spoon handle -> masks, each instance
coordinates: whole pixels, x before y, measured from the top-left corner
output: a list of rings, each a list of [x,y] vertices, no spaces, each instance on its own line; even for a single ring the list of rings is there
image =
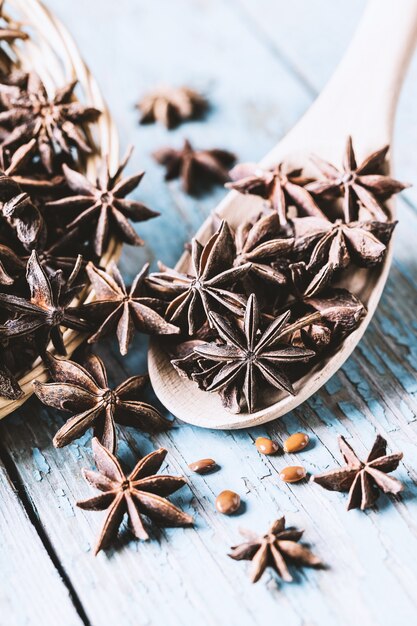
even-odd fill
[[[395,111],[401,86],[417,40],[417,0],[370,0],[351,43],[335,73],[317,99],[297,125],[265,159],[264,164],[283,158],[289,146],[298,145],[317,152],[328,160],[339,160],[345,138],[349,134],[353,135],[356,153],[360,158],[391,140]]]

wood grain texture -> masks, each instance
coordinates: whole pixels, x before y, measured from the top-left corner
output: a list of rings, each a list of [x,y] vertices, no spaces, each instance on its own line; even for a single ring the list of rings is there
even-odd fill
[[[80,467],[92,465],[88,435],[65,449],[54,450],[50,440],[64,420],[32,399],[23,409],[0,424],[0,440],[9,453],[35,512],[85,614],[83,621],[94,626],[153,624],[186,626],[197,623],[259,625],[278,620],[287,626],[350,624],[381,626],[416,620],[417,548],[417,348],[416,333],[417,285],[416,214],[411,193],[398,203],[400,222],[395,239],[395,258],[388,284],[375,317],[358,348],[341,371],[321,391],[293,413],[266,427],[227,433],[201,430],[179,423],[170,433],[152,438],[125,429],[120,446],[121,458],[131,467],[137,455],[149,452],[153,446],[166,445],[170,450],[165,470],[189,475],[190,484],[173,499],[196,517],[196,528],[164,530],[145,545],[129,540],[124,532],[115,548],[95,559],[91,552],[103,516],[75,509],[74,500],[93,494],[80,475]],[[223,195],[222,190],[195,202],[182,194],[177,184],[161,185],[163,172],[151,162],[150,151],[165,144],[179,144],[184,135],[204,147],[219,145],[237,151],[242,160],[258,160],[303,113],[332,70],[349,38],[364,2],[338,3],[337,10],[326,0],[256,1],[264,11],[248,14],[249,1],[237,0],[119,0],[117,20],[113,1],[91,0],[83,4],[83,20],[77,17],[74,3],[47,2],[70,28],[100,84],[121,132],[121,145],[133,142],[137,148],[129,171],[144,167],[148,171],[136,196],[163,214],[159,219],[139,226],[138,231],[148,240],[145,249],[125,249],[121,268],[129,279],[147,257],[174,264],[183,245]],[[343,433],[363,455],[377,432],[387,437],[391,450],[404,450],[404,461],[395,475],[407,484],[401,498],[382,497],[375,511],[346,513],[346,497],[307,483],[284,485],[278,481],[279,469],[296,461],[313,473],[339,464],[336,436]],[[251,587],[245,565],[227,558],[227,549],[239,539],[238,529],[241,525],[261,532],[283,511],[290,522],[306,529],[305,538],[330,569],[322,571],[304,570],[293,585],[280,586],[270,574]],[[207,88],[215,106],[206,123],[196,122],[169,133],[158,127],[137,127],[133,105],[141,91],[163,79]],[[415,98],[417,66],[414,62],[400,105],[396,152],[396,176],[416,179]],[[146,368],[145,340],[137,337],[127,358],[119,357],[114,341],[104,345],[101,350],[114,382]],[[257,435],[268,434],[279,441],[300,428],[311,435],[312,445],[298,455],[260,456],[253,445]],[[13,609],[18,624],[56,625],[47,613],[37,622],[20,605],[13,582],[2,576],[1,600]],[[224,518],[214,510],[214,498],[224,488],[234,489],[243,496],[244,511],[237,517]],[[33,603],[49,584],[34,546],[28,557],[36,573],[28,590],[28,604]],[[188,474],[187,463],[211,455],[222,466],[219,472],[204,477]],[[73,623],[74,612],[63,603],[59,623],[65,626]],[[8,489],[0,485],[2,515]],[[116,61],[120,72],[110,72]],[[406,118],[410,123],[399,132]]]
[[[0,569],[2,580],[0,587],[0,624],[11,626],[26,623],[50,624],[59,623],[63,613],[69,626],[80,626],[82,622],[73,605],[67,588],[58,573],[38,535],[37,530],[30,520],[2,462],[0,462],[0,491],[1,495],[0,518]]]

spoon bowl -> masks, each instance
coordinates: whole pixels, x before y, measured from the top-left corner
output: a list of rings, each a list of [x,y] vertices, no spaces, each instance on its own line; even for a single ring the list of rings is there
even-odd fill
[[[389,143],[391,139],[395,111],[401,85],[417,39],[417,2],[413,0],[401,0],[401,11],[397,0],[370,0],[351,45],[336,72],[326,87],[301,120],[260,163],[260,167],[268,168],[284,160],[289,169],[302,167],[309,175],[309,154],[314,153],[336,165],[340,163],[347,135],[352,135],[358,163],[369,154]],[[356,295],[367,308],[367,312],[357,329],[340,344],[336,352],[322,359],[294,384],[295,396],[276,393],[267,398],[271,405],[253,413],[232,414],[224,408],[218,395],[200,390],[194,382],[179,376],[171,364],[161,342],[155,337],[151,342],[148,360],[149,372],[155,393],[167,409],[179,419],[198,426],[217,429],[236,429],[263,424],[284,415],[299,405],[324,385],[349,357],[362,337],[373,316],[384,288],[392,261],[393,248],[390,242],[383,264],[369,270],[358,270],[350,277],[349,290]],[[263,205],[261,200],[253,196],[244,196],[232,190],[216,208],[215,213],[235,228],[241,220],[259,212]],[[194,236],[204,244],[213,233],[213,219],[209,217]],[[190,256],[185,252],[176,265],[177,271],[187,271]],[[395,207],[392,201],[388,204],[391,219],[395,219]]]

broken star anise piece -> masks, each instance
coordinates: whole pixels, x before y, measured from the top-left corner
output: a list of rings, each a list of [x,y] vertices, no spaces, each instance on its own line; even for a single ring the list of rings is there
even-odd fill
[[[84,286],[81,284],[74,284],[81,265],[81,261],[75,268],[66,282],[60,270],[48,276],[39,261],[37,254],[34,250],[28,261],[26,271],[26,277],[30,292],[30,299],[10,294],[0,293],[0,308],[8,310],[15,315],[7,319],[5,323],[0,326],[0,337],[6,338],[19,337],[33,335],[40,355],[44,357],[50,338],[58,353],[65,355],[66,351],[62,334],[61,326],[84,332],[88,331],[90,327],[87,322],[80,318],[77,308],[68,306]]]
[[[166,310],[166,318],[171,322],[178,325],[192,335],[201,327],[207,319],[211,324],[210,312],[218,308],[225,308],[238,316],[242,316],[246,301],[245,297],[231,291],[233,285],[245,275],[250,270],[250,262],[238,267],[233,267],[235,255],[235,248],[232,235],[227,223],[223,221],[219,229],[203,247],[195,238],[192,242],[191,258],[192,274],[185,274],[164,267],[162,272],[150,274],[148,281],[149,287],[162,297],[171,301]]]
[[[5,148],[0,149],[0,169],[26,192],[33,194],[45,193],[56,189],[63,184],[65,180],[62,174],[53,175],[45,173],[44,169],[39,163],[37,168],[33,162],[33,158],[36,152],[37,146],[37,142],[34,137],[33,139],[17,148],[13,152]]]
[[[143,515],[162,526],[181,527],[193,525],[193,518],[165,499],[186,484],[186,480],[182,476],[156,475],[164,460],[168,451],[162,448],[151,453],[141,459],[130,474],[126,476],[116,458],[94,438],[92,444],[94,458],[98,471],[83,470],[83,474],[88,483],[103,493],[90,499],[77,502],[77,506],[85,510],[100,511],[108,511],[95,551],[95,555],[101,550],[107,548],[116,535],[124,517],[127,512],[131,531],[137,539],[148,540],[149,536],[144,524]]]
[[[176,127],[183,121],[197,118],[204,114],[208,107],[208,102],[204,96],[192,89],[185,87],[160,86],[148,93],[141,99],[137,105],[141,115],[140,120],[141,125],[154,122],[159,122],[169,129]]]
[[[273,568],[281,579],[286,582],[292,582],[293,578],[289,571],[287,563],[291,563],[299,566],[322,567],[322,562],[307,548],[299,543],[304,531],[299,531],[293,528],[286,528],[284,516],[275,521],[264,536],[259,536],[252,532],[245,529],[239,530],[246,541],[239,545],[232,547],[229,556],[235,560],[248,560],[252,562],[251,580],[254,584],[261,578],[267,567]]]
[[[38,153],[44,166],[49,173],[53,173],[55,155],[60,151],[70,155],[72,146],[76,147],[80,152],[91,153],[92,149],[81,125],[96,121],[100,114],[99,110],[84,105],[74,99],[73,93],[77,82],[72,82],[57,90],[53,97],[49,98],[45,87],[38,75],[32,71],[28,76],[25,88],[14,85],[0,84],[0,99],[3,109],[0,113],[0,125],[12,130],[2,142],[2,147],[21,145],[35,138]]]
[[[365,462],[361,461],[343,436],[339,436],[339,447],[346,466],[317,475],[311,477],[311,480],[328,490],[334,491],[349,492],[349,496],[347,508],[349,510],[356,508],[363,510],[374,505],[380,492],[397,494],[403,490],[403,485],[399,480],[387,475],[397,468],[402,457],[403,453],[386,454],[387,442],[382,436],[378,435]]]
[[[255,163],[243,163],[235,166],[230,173],[233,182],[227,183],[226,187],[237,190],[241,193],[256,195],[268,200],[272,209],[277,212],[281,225],[286,225],[288,217],[287,213],[290,205],[295,205],[302,215],[308,215],[320,217],[325,217],[310,194],[303,186],[308,180],[301,177],[299,169],[285,174],[283,162],[269,170],[263,170]]]
[[[293,278],[296,282],[303,283],[303,274],[313,273],[311,280],[307,279],[303,291],[306,296],[312,296],[328,285],[336,272],[349,266],[352,262],[361,267],[370,267],[383,262],[387,246],[397,222],[380,222],[374,221],[345,223],[341,220],[332,221],[314,217],[306,217],[293,219],[294,237],[294,250],[304,255],[312,247],[308,263],[301,261],[292,268],[299,276]]]
[[[121,355],[127,354],[134,332],[135,327],[139,332],[154,335],[170,335],[179,333],[179,328],[169,323],[158,313],[156,309],[165,309],[165,304],[156,298],[147,297],[144,291],[144,282],[148,272],[149,264],[145,264],[134,280],[130,289],[126,288],[124,281],[115,263],[111,261],[106,272],[97,268],[91,262],[87,266],[87,272],[97,300],[79,307],[85,318],[95,324],[100,323],[98,330],[89,339],[89,343],[93,343],[116,329]]]
[[[197,369],[191,370],[191,378],[197,382],[201,388],[209,392],[219,392],[225,408],[236,413],[240,412],[244,401],[249,413],[253,412],[257,406],[257,398],[260,389],[271,387],[296,395],[285,368],[286,366],[299,362],[306,362],[316,354],[312,350],[295,347],[290,343],[291,335],[304,326],[309,325],[321,317],[318,313],[301,320],[289,324],[290,311],[276,318],[262,333],[260,327],[260,315],[256,295],[250,294],[245,312],[243,333],[237,321],[233,322],[213,312],[210,316],[213,325],[224,343],[208,343],[194,346],[193,355],[197,363]],[[175,368],[189,376],[190,358],[171,361]]]
[[[343,204],[344,220],[348,222],[358,219],[358,211],[361,204],[366,208],[372,219],[387,221],[387,213],[383,205],[384,200],[400,192],[409,186],[381,173],[389,147],[388,145],[370,155],[358,166],[352,144],[352,139],[349,135],[347,140],[342,169],[341,171],[331,164],[316,156],[311,158],[324,177],[324,179],[309,183],[306,187],[313,195],[318,196],[334,195],[343,197]]]
[[[191,195],[196,195],[211,184],[223,184],[230,180],[229,169],[236,160],[236,156],[231,152],[222,149],[200,150],[195,150],[187,139],[182,148],[178,150],[170,147],[159,149],[153,153],[155,160],[166,168],[165,178],[167,181],[181,177],[184,191]]]
[[[25,264],[20,257],[16,255],[14,251],[9,247],[0,243],[0,285],[9,285],[13,284],[15,277],[23,272],[25,268]]]
[[[122,241],[131,245],[143,245],[143,241],[138,235],[129,221],[138,222],[145,221],[159,215],[138,201],[126,199],[127,195],[137,188],[143,177],[144,172],[122,178],[123,171],[127,164],[131,154],[131,149],[127,153],[115,173],[111,175],[108,163],[103,163],[101,176],[93,183],[84,175],[70,168],[64,164],[63,170],[72,195],[47,203],[47,208],[56,209],[70,213],[75,210],[78,215],[67,225],[68,235],[62,239],[62,245],[66,244],[68,240],[79,237],[79,230],[85,226],[94,228],[94,250],[97,256],[101,257],[108,243],[110,234],[115,234]]]
[[[7,175],[0,173],[0,226],[2,218],[6,222],[26,249],[30,249],[36,241],[40,246],[45,239],[46,233],[44,220],[39,210],[33,203],[29,195],[23,191],[17,182]]]
[[[8,18],[3,15],[4,4],[4,0],[0,0],[0,40],[8,42],[12,42],[16,39],[21,39],[23,40],[28,39],[28,34],[21,30],[20,25],[13,22]]]
[[[53,382],[49,383],[34,382],[34,389],[38,398],[46,405],[75,413],[55,435],[53,442],[56,447],[63,447],[86,432],[89,428],[93,427],[95,435],[106,448],[112,452],[116,451],[117,439],[115,423],[127,426],[132,426],[147,432],[155,432],[168,428],[170,424],[155,408],[139,399],[148,379],[147,375],[139,375],[131,377],[113,389],[108,386],[107,375],[103,362],[98,356],[92,355],[86,360],[84,367],[70,360],[57,359],[48,353],[47,363]]]

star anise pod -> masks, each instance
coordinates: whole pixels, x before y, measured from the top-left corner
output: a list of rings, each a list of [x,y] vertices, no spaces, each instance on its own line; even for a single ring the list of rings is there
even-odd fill
[[[305,296],[311,296],[317,293],[327,286],[336,272],[349,266],[352,262],[359,266],[368,267],[376,265],[382,262],[386,251],[386,245],[390,239],[397,222],[381,222],[373,221],[344,223],[341,219],[334,222],[325,219],[310,217],[304,218],[295,218],[293,222],[295,243],[294,248],[296,252],[305,254],[312,246],[308,264],[302,261],[291,268],[294,273],[293,280],[301,284],[304,280],[306,284],[303,289]],[[309,281],[308,272],[312,272],[312,277]]]
[[[130,149],[113,175],[110,172],[108,163],[102,163],[102,175],[93,183],[84,175],[70,168],[64,164],[63,169],[67,183],[73,194],[55,201],[48,202],[46,207],[68,212],[75,210],[78,214],[67,226],[68,236],[62,240],[62,244],[67,243],[67,238],[74,239],[79,238],[79,229],[90,225],[94,230],[94,250],[97,256],[101,257],[108,243],[110,234],[115,234],[122,241],[131,245],[143,245],[143,241],[137,234],[129,221],[140,222],[156,217],[158,213],[151,210],[139,201],[126,199],[127,195],[137,188],[143,177],[144,171],[122,179],[123,171],[127,164],[131,154]]]
[[[316,156],[311,158],[325,179],[309,183],[306,188],[312,193],[317,196],[335,195],[343,198],[344,221],[350,222],[358,218],[358,211],[359,205],[363,205],[368,211],[372,219],[387,221],[387,214],[383,204],[384,200],[400,192],[409,186],[381,173],[389,147],[388,145],[370,155],[358,166],[352,144],[352,139],[349,135],[347,142],[341,171],[333,165]]]
[[[3,14],[4,6],[4,0],[0,0],[0,40],[8,42],[11,42],[17,39],[25,40],[28,39],[28,34],[21,30],[20,25],[13,22],[8,18],[6,19]]]
[[[95,548],[95,554],[108,547],[112,540],[116,535],[125,514],[127,513],[131,530],[136,538],[142,540],[148,540],[149,536],[144,524],[143,515],[162,526],[189,526],[193,524],[193,518],[179,509],[165,498],[170,495],[186,484],[186,480],[182,476],[156,475],[164,460],[168,451],[162,448],[151,453],[141,459],[130,474],[126,476],[115,456],[100,444],[95,437],[92,442],[93,453],[98,472],[84,469],[83,474],[88,483],[104,493],[89,499],[77,502],[77,506],[85,510],[100,511],[107,510],[106,518],[97,544]]]
[[[223,221],[219,229],[204,246],[194,238],[192,242],[191,260],[192,274],[184,274],[165,267],[160,273],[151,273],[148,279],[149,286],[157,293],[163,297],[172,299],[166,311],[166,318],[171,322],[185,328],[190,335],[195,334],[207,319],[211,323],[210,312],[218,308],[224,308],[239,316],[243,315],[246,298],[230,290],[234,284],[244,276],[250,269],[250,262],[238,267],[233,267],[235,255],[235,248],[232,235],[227,223]]]
[[[15,400],[19,398],[23,395],[23,392],[16,377],[13,375],[7,366],[0,362],[0,397],[12,400]]]
[[[285,368],[294,363],[307,361],[316,354],[311,350],[294,347],[290,342],[290,337],[296,330],[311,323],[319,318],[319,313],[289,325],[290,311],[278,317],[262,332],[260,328],[260,314],[256,296],[252,293],[248,300],[244,316],[243,333],[238,323],[215,313],[210,314],[211,321],[224,343],[209,343],[195,346],[193,352],[199,368],[191,371],[191,377],[207,392],[219,392],[224,406],[233,412],[240,412],[244,400],[249,413],[253,412],[257,406],[259,391],[272,387],[296,395]],[[171,361],[174,366],[188,375],[189,358]]]
[[[202,150],[195,150],[189,141],[185,140],[182,148],[178,150],[170,147],[159,149],[153,153],[155,160],[166,168],[165,178],[167,181],[178,178],[181,178],[184,191],[191,195],[196,195],[211,184],[223,184],[230,180],[229,169],[236,159],[235,155],[228,151],[220,149]]]
[[[84,367],[70,360],[57,359],[48,353],[47,360],[49,372],[54,382],[45,384],[37,381],[34,382],[34,389],[38,398],[46,405],[75,413],[56,434],[53,440],[54,445],[59,448],[67,445],[93,427],[95,435],[104,446],[112,452],[116,451],[117,439],[115,423],[138,428],[147,432],[154,432],[168,428],[170,424],[155,408],[139,399],[148,379],[147,375],[139,375],[131,377],[113,389],[109,388],[105,366],[98,356],[92,355],[86,360]]]
[[[30,248],[36,240],[40,245],[44,240],[46,235],[45,224],[44,220],[39,210],[33,203],[29,195],[25,192],[22,189],[14,179],[0,172],[0,217],[8,224],[25,248]]]
[[[252,562],[251,580],[254,584],[261,578],[267,567],[273,568],[281,579],[287,582],[292,582],[293,578],[290,573],[287,564],[288,563],[313,567],[323,567],[322,561],[303,545],[298,543],[304,532],[291,528],[286,528],[284,516],[275,521],[264,536],[259,536],[252,532],[245,529],[240,529],[240,533],[247,540],[242,544],[232,547],[229,556],[235,560],[248,560]]]
[[[5,148],[0,148],[0,170],[3,172],[22,188],[22,190],[33,194],[55,190],[64,184],[65,178],[61,175],[57,175],[45,174],[44,170],[34,164],[31,158],[35,155],[37,147],[37,142],[35,138],[19,147],[13,152]]]
[[[346,466],[329,471],[319,475],[312,476],[311,480],[328,490],[335,491],[348,492],[349,496],[347,508],[349,510],[356,508],[363,510],[374,505],[380,492],[397,494],[403,490],[403,485],[399,480],[387,475],[396,469],[403,456],[403,453],[386,454],[387,442],[382,436],[378,435],[365,462],[361,461],[343,436],[339,436],[339,447]]]
[[[282,232],[278,215],[274,212],[260,217],[254,221],[248,220],[238,225],[234,233],[236,256],[234,262],[234,266],[240,266],[248,262],[252,263],[249,274],[263,281],[277,285],[284,285],[287,281],[287,274],[278,266],[272,262],[289,256],[295,240]]]
[[[49,98],[44,85],[37,74],[31,72],[28,77],[25,89],[14,85],[0,84],[0,99],[4,110],[0,114],[0,125],[12,129],[2,143],[2,147],[20,145],[35,138],[40,159],[48,172],[52,173],[54,169],[54,159],[57,152],[62,151],[67,154],[71,154],[71,147],[76,147],[80,152],[91,153],[92,149],[81,125],[96,121],[100,114],[99,110],[84,105],[74,99],[73,94],[77,81],[72,82],[57,90],[53,98]]]
[[[226,187],[237,190],[241,193],[257,195],[269,201],[271,208],[277,212],[281,225],[285,225],[288,220],[288,209],[290,205],[295,205],[302,215],[325,217],[310,194],[303,186],[308,180],[300,176],[302,170],[296,170],[286,173],[284,164],[280,163],[272,169],[264,170],[254,163],[243,163],[235,166],[230,173],[233,182],[227,183]]]
[[[150,264],[145,264],[137,275],[129,289],[126,288],[124,281],[115,263],[111,261],[106,272],[97,268],[91,262],[87,266],[87,273],[96,296],[96,300],[80,307],[81,312],[85,318],[95,324],[100,323],[98,330],[89,339],[89,343],[97,341],[102,337],[116,330],[121,355],[127,354],[135,328],[141,332],[154,335],[170,335],[179,333],[179,328],[168,323],[155,309],[164,310],[167,306],[158,299],[147,297],[144,291],[144,284]]]
[[[62,334],[61,326],[84,332],[90,329],[88,323],[80,319],[77,308],[68,306],[83,287],[75,283],[81,264],[76,266],[68,280],[64,281],[61,270],[48,276],[39,261],[37,254],[33,251],[28,261],[26,271],[26,277],[30,292],[30,299],[10,294],[0,293],[0,307],[14,314],[0,328],[0,337],[7,338],[33,335],[40,355],[44,356],[50,338],[58,353],[65,355],[66,351]]]
[[[0,243],[0,285],[9,285],[13,284],[15,277],[23,272],[25,268],[25,262],[9,247]]]
[[[140,120],[141,125],[153,122],[159,122],[169,129],[176,127],[183,121],[200,117],[208,109],[208,103],[205,97],[196,91],[187,87],[160,86],[144,96],[137,105],[141,115]]]

